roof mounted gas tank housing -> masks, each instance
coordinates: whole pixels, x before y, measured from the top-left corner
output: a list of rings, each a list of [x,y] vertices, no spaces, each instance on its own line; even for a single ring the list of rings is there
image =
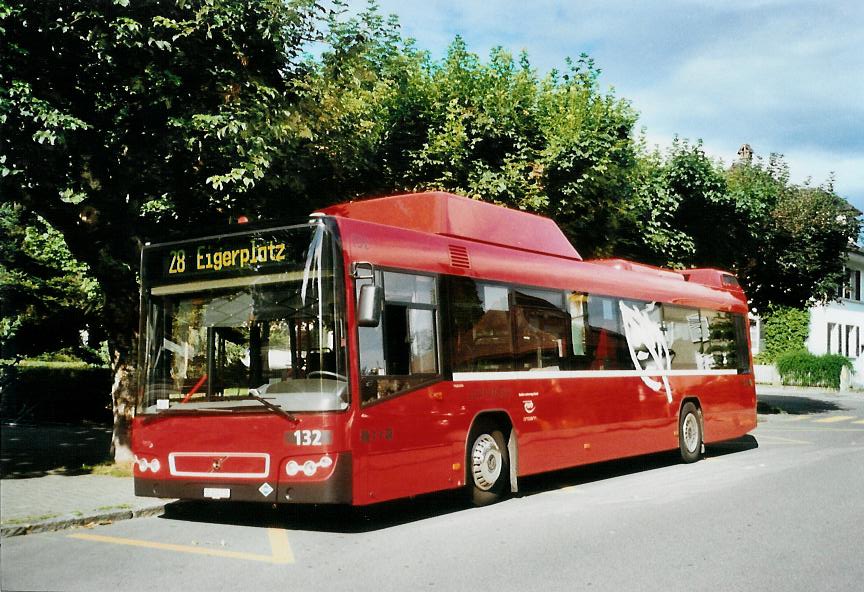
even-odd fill
[[[726,271],[709,268],[695,268],[691,269],[681,270],[679,273],[688,281],[714,287],[735,291],[743,291],[736,277],[736,276]]]
[[[319,211],[326,215],[369,222],[433,234],[578,260],[582,258],[553,220],[536,215],[444,192],[426,192],[371,199],[332,206]]]
[[[663,278],[681,281],[685,279],[682,273],[672,270],[626,260],[617,258],[611,259],[603,259],[589,260],[588,262],[609,267],[616,269],[636,272]]]

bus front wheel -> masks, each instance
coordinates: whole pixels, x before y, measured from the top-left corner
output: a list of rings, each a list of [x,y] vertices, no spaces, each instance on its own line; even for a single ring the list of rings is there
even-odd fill
[[[473,429],[469,441],[469,447],[467,453],[467,482],[472,502],[477,506],[484,506],[500,500],[506,493],[509,481],[509,456],[503,433],[491,426],[481,424]]]
[[[701,455],[703,440],[701,411],[691,402],[687,402],[682,407],[679,420],[679,446],[682,459],[686,463],[691,463],[697,461]]]

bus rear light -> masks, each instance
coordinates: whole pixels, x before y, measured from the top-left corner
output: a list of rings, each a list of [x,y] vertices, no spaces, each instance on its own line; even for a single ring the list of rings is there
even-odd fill
[[[285,474],[290,477],[296,477],[300,475],[311,478],[315,477],[318,479],[326,479],[331,474],[334,463],[334,459],[327,455],[314,459],[303,459],[297,458],[288,460],[285,466]]]

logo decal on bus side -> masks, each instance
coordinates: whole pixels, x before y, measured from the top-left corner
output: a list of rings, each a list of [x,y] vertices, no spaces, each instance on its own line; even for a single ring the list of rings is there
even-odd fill
[[[629,351],[632,361],[642,380],[648,387],[658,393],[664,389],[668,403],[672,404],[672,394],[668,374],[671,369],[671,357],[665,337],[659,324],[650,318],[649,313],[654,312],[655,304],[650,302],[643,310],[636,306],[630,306],[621,300],[619,304]]]

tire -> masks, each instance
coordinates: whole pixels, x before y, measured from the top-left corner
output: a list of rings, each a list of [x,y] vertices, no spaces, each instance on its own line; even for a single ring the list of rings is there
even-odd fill
[[[510,471],[509,466],[509,454],[503,433],[494,426],[486,424],[478,424],[472,431],[468,441],[468,447],[466,455],[466,481],[470,499],[475,506],[485,506],[496,502],[503,498],[509,490]]]
[[[691,463],[700,459],[702,450],[703,440],[702,415],[700,410],[691,402],[687,402],[682,407],[679,419],[679,447],[682,460],[686,463]]]

